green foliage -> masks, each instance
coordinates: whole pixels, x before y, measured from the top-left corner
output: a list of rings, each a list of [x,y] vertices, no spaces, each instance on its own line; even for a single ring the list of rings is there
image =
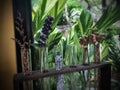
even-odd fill
[[[59,43],[59,42],[63,35],[63,33],[59,33],[61,32],[57,33],[54,33],[50,35],[47,41],[48,46],[49,48],[49,52],[52,48],[53,49],[54,46]]]
[[[33,6],[32,13],[34,17],[33,18],[33,31],[35,35],[36,33],[39,29],[41,29],[42,26],[46,17],[48,16],[48,14],[53,7],[54,9],[55,3],[56,5],[57,0],[52,0],[52,4],[51,5],[51,0],[39,0],[38,2],[34,1],[32,2],[34,7],[35,3],[36,4],[40,5],[36,7],[36,8],[35,10]]]
[[[68,3],[68,7],[72,8],[79,7],[80,6],[80,2],[76,0],[68,0],[67,5]]]
[[[114,37],[115,35],[114,36],[115,32],[111,30],[109,30],[109,32],[105,39],[104,44],[105,42],[105,45],[103,44],[105,47],[104,51],[102,55],[104,60],[106,60],[111,63],[112,67],[112,70],[115,71],[120,72],[120,48],[118,47],[116,42],[117,40],[116,41]],[[105,54],[106,51],[107,54]]]
[[[35,10],[34,8],[34,6],[32,10],[33,20],[32,18],[33,22],[32,20],[33,24],[33,28],[34,38],[37,38],[38,35],[40,30],[41,30],[42,27],[44,23],[45,18],[49,15],[53,17],[54,19],[54,20],[52,27],[53,31],[54,30],[63,12],[64,6],[66,2],[66,0],[38,0],[40,1],[35,2],[37,1],[33,1],[33,6],[36,5],[37,4],[40,6],[36,6]]]
[[[112,65],[112,67],[113,71],[120,72],[120,49],[116,47],[116,49],[114,45],[114,47],[109,48],[109,54],[108,58]]]
[[[93,25],[93,20],[90,14],[91,13],[89,13],[85,10],[83,10],[80,16],[79,22],[78,25],[79,23],[79,28],[81,35],[82,36],[87,35],[91,29]]]
[[[96,27],[98,27],[96,28],[100,31],[98,32],[103,32],[107,29],[113,24],[119,20],[120,20],[120,6],[113,6],[111,4],[103,14],[99,20],[97,22],[95,26]]]

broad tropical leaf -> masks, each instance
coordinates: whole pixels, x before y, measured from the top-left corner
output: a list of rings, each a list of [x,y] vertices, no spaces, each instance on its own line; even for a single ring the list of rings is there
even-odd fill
[[[78,22],[75,27],[76,29],[77,34],[78,32],[79,37],[82,36],[87,35],[93,26],[94,23],[92,17],[88,11],[84,10],[83,9],[80,15],[80,17],[78,21]]]
[[[111,4],[103,14],[94,27],[97,27],[98,31],[102,32],[106,30],[108,28],[113,24],[119,20],[120,20],[120,6],[113,6]]]

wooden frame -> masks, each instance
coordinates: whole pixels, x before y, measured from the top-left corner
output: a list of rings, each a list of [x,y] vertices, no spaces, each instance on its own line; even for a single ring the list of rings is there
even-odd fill
[[[20,48],[18,44],[16,42],[16,47],[17,63],[17,74],[14,75],[14,80],[13,78],[14,86],[14,90],[21,90],[21,88],[23,81],[35,80],[40,78],[49,77],[62,74],[71,73],[77,72],[85,70],[94,69],[98,68],[100,72],[99,83],[99,89],[102,90],[110,90],[111,86],[110,83],[111,83],[110,79],[111,81],[111,65],[109,63],[103,62],[102,62],[98,64],[92,63],[89,65],[84,65],[86,66],[79,64],[78,64],[75,66],[67,66],[63,67],[63,69],[59,71],[55,70],[55,68],[53,69],[45,70],[45,71],[41,73],[40,71],[31,71],[30,73],[26,75],[23,73],[21,73],[22,71],[21,59],[20,54],[21,56],[20,49]],[[23,16],[22,18],[24,19],[23,24],[23,29],[28,40],[31,40],[31,42],[33,41],[32,34],[32,22],[31,18],[32,20],[31,13],[31,0],[13,0],[13,8],[14,22],[15,34],[15,38],[19,39],[17,40],[21,40],[21,39],[18,32],[17,33],[16,26],[16,22],[15,22],[17,18],[18,13],[19,13]],[[33,67],[34,67],[34,59],[32,63]],[[34,52],[31,53],[34,54]],[[32,48],[31,50],[33,50]],[[32,69],[34,70],[34,68]]]
[[[80,64],[79,64],[75,66],[67,66],[63,67],[63,69],[59,71],[54,69],[45,70],[45,71],[41,73],[40,71],[33,71],[31,72],[27,75],[26,75],[23,73],[21,73],[15,74],[14,79],[14,90],[20,90],[19,87],[19,83],[25,81],[34,80],[42,78],[49,77],[62,74],[71,73],[77,72],[85,70],[95,69],[98,68],[100,72],[98,73],[100,73],[99,82],[99,90],[104,90],[108,89],[106,90],[111,90],[111,66],[110,64],[105,62],[101,62],[100,64],[95,64],[93,63],[89,65],[84,66]]]
[[[17,29],[18,28],[23,30],[28,41],[29,39],[32,43],[33,42],[32,27],[32,17],[31,13],[32,15],[31,10],[31,0],[13,0],[13,13],[14,23],[14,27],[15,37],[14,38],[18,40],[22,40],[21,39],[20,35]],[[22,67],[21,58],[20,47],[16,41],[16,55],[17,67],[17,71],[18,73],[22,72]],[[18,27],[18,22],[15,22],[19,19],[17,18],[20,17],[22,18],[22,26],[20,22],[19,24],[20,24]]]

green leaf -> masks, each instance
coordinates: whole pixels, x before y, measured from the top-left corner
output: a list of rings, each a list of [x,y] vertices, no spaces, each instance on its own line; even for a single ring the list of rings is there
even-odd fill
[[[58,33],[60,32],[52,34],[51,34],[47,40],[47,42],[46,42],[49,48],[50,51],[54,46],[58,44],[61,39],[63,35],[63,33]]]
[[[52,27],[53,31],[56,26],[63,12],[64,8],[64,6],[67,0],[40,0],[39,3],[37,4],[40,4],[38,8],[38,5],[37,6],[36,12],[33,8],[34,15],[33,24],[33,33],[35,34],[35,38],[34,36],[35,39],[37,35],[38,37],[37,33],[38,35],[38,29],[39,31],[42,27],[44,23],[45,18],[49,15],[53,17],[54,19]],[[35,2],[36,4],[38,3],[36,2]],[[52,33],[52,30],[51,31]]]
[[[95,28],[96,26],[99,32],[103,32],[104,31],[108,28],[113,24],[119,20],[120,20],[120,6],[112,6],[112,5],[108,7],[106,11],[105,11],[101,17],[97,22],[95,26]]]
[[[101,57],[102,55],[101,60],[103,60],[107,57],[108,53],[108,51],[109,47],[107,46],[105,46],[102,51],[101,53],[102,53]]]
[[[81,36],[87,35],[89,32],[89,31],[92,27],[94,23],[93,24],[93,20],[89,12],[85,10],[82,10],[78,24],[80,31]]]
[[[42,0],[41,11],[41,16],[44,16],[44,13],[46,8],[47,0]]]

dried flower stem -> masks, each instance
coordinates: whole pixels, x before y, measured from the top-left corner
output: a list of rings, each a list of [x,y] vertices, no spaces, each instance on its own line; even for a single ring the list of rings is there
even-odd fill
[[[15,38],[11,38],[14,40],[15,40],[15,41],[20,47],[21,58],[22,68],[22,72],[26,75],[30,74],[31,69],[30,66],[30,57],[29,52],[30,46],[30,42],[27,42],[26,40],[26,36],[24,32],[23,25],[24,18],[23,20],[21,13],[18,11],[17,12],[18,15],[15,22],[16,27],[15,25],[15,28],[18,32],[20,36],[22,39],[22,41]],[[31,81],[27,81],[23,83],[23,86],[24,90],[32,90],[32,82]]]

